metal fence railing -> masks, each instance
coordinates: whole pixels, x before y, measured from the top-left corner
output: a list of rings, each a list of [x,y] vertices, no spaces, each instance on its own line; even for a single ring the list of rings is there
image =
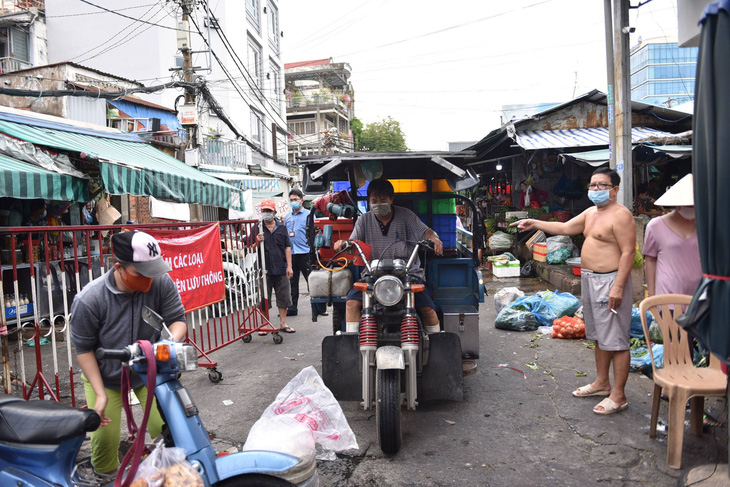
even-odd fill
[[[111,270],[110,238],[113,233],[133,228],[140,230],[197,228],[210,223],[203,222],[138,225],[39,227],[0,227],[0,240],[4,249],[0,257],[0,295],[3,308],[0,318],[0,385],[6,394],[22,395],[23,399],[38,398],[66,402],[76,406],[78,392],[84,393],[70,337],[70,312],[73,299],[90,282]],[[209,378],[216,383],[222,377],[210,354],[230,344],[241,340],[248,342],[252,333],[260,330],[275,331],[268,321],[268,306],[263,305],[259,248],[254,244],[258,221],[220,221],[220,236],[226,293],[223,301],[187,314],[188,332],[187,340],[198,349],[201,367],[208,368]]]

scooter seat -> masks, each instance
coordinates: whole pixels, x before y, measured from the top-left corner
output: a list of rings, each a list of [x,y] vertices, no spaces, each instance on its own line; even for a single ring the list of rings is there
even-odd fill
[[[43,401],[39,400],[27,401],[17,398],[4,398],[0,403],[0,441],[15,442],[30,444],[59,444],[65,440],[97,429],[100,424],[100,416],[92,409],[79,409],[52,401]]]

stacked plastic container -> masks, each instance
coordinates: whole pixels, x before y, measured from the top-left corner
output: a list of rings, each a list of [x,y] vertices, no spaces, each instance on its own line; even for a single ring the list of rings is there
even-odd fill
[[[428,224],[427,180],[423,179],[391,179],[396,195],[397,204],[409,207],[407,203],[411,203],[410,207],[424,223]],[[456,209],[454,198],[432,198],[432,223],[431,227],[439,236],[443,243],[445,248],[456,248]],[[439,194],[454,194],[445,179],[432,180],[432,193]],[[333,191],[350,190],[350,183],[346,181],[333,182]],[[358,196],[367,196],[367,182],[363,187],[358,189]],[[365,202],[359,202],[358,207],[362,212],[367,211]]]

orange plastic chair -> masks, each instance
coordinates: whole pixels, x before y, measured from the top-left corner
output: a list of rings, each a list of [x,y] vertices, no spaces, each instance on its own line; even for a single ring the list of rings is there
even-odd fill
[[[647,344],[650,344],[649,328],[646,319],[646,312],[650,311],[660,328],[664,343],[664,368],[657,368],[651,348],[648,346],[652,364],[654,387],[650,429],[649,434],[651,438],[655,437],[661,396],[662,392],[669,398],[667,433],[667,465],[671,468],[680,469],[681,465],[685,415],[688,399],[691,405],[690,426],[691,432],[698,436],[702,436],[705,396],[725,396],[728,378],[722,371],[719,359],[711,355],[709,367],[695,367],[690,353],[689,336],[675,321],[686,309],[692,298],[690,295],[668,294],[649,297],[640,303],[640,310],[642,325]]]

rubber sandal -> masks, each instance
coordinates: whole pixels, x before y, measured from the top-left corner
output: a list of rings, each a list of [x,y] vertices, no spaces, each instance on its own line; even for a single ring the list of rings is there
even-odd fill
[[[293,333],[297,332],[293,329],[287,326],[288,327],[280,328],[278,331],[280,332],[289,333]]]
[[[578,397],[581,398],[585,397],[602,396],[607,396],[610,394],[610,390],[602,390],[594,389],[591,384],[590,384],[580,387],[572,393],[574,397]]]
[[[605,399],[595,406],[593,410],[594,413],[600,415],[610,415],[624,410],[628,408],[628,402],[621,405],[619,405],[609,398],[605,398]],[[600,406],[605,410],[602,411],[595,409]]]
[[[261,336],[265,336],[269,333],[265,332],[258,332],[258,335]]]

